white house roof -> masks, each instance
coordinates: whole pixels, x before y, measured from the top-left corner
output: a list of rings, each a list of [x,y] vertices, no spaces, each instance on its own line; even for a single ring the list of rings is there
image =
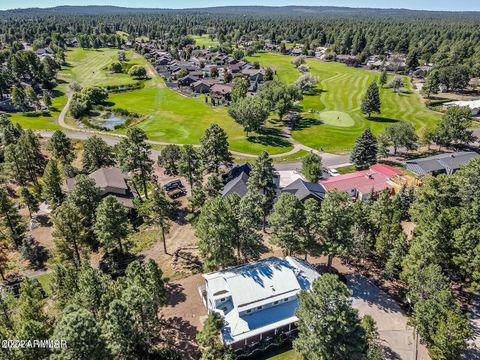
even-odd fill
[[[473,110],[478,109],[480,108],[480,99],[476,100],[464,101],[455,101],[444,103],[444,106],[457,106],[468,107]]]
[[[232,308],[226,311],[215,309],[225,316],[225,326],[222,332],[224,340],[228,343],[239,341],[260,332],[266,331],[298,320],[295,316],[295,311],[298,306],[297,294],[302,290],[310,288],[314,280],[320,276],[307,262],[293,257],[282,258],[272,257],[246,265],[213,273],[204,274],[209,293],[214,299],[231,297]],[[279,301],[277,305],[258,310],[259,307],[276,302]],[[247,314],[246,311],[256,307],[257,311]],[[282,301],[288,298],[287,302]]]

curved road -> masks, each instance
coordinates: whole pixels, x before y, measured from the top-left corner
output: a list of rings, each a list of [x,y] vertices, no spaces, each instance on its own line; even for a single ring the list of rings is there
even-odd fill
[[[58,122],[61,127],[67,130],[66,134],[69,138],[82,140],[86,140],[92,135],[96,135],[102,137],[108,144],[113,145],[119,142],[121,138],[125,138],[125,135],[119,134],[108,133],[101,131],[89,129],[82,129],[66,124],[65,119],[67,113],[72,99],[72,93],[67,93],[67,101],[64,107],[61,111],[58,118]],[[322,157],[322,162],[324,166],[332,167],[350,164],[349,163],[349,155],[339,155],[322,152],[299,143],[290,135],[290,132],[285,132],[284,136],[289,139],[293,146],[293,149],[287,152],[279,154],[275,154],[269,155],[273,158],[279,158],[288,156],[296,153],[301,150],[314,152]],[[291,170],[298,169],[301,165],[298,163],[292,163],[290,164],[280,164],[276,165],[277,169],[282,170]],[[256,158],[257,155],[239,152],[230,150],[231,153],[237,156],[248,158]],[[148,143],[156,145],[168,145],[173,143],[148,140]],[[50,131],[40,131],[39,133],[45,137],[49,137],[54,133]],[[152,150],[152,156],[157,157],[160,152],[156,150]],[[177,144],[176,145],[182,146],[186,144]],[[200,145],[192,145],[197,147]]]

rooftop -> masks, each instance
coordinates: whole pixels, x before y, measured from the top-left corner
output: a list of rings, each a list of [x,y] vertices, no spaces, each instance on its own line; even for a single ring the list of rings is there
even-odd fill
[[[298,200],[302,201],[310,196],[312,196],[319,200],[323,200],[325,194],[325,190],[323,186],[317,183],[308,182],[301,179],[297,179],[292,183],[282,189],[282,192],[287,192],[292,194],[296,196]]]
[[[296,321],[295,311],[298,306],[298,300],[297,295],[301,290],[310,288],[314,280],[321,275],[305,261],[292,257],[280,258],[272,257],[249,264],[221,271],[203,275],[208,285],[209,292],[214,299],[231,297],[231,305],[224,314],[226,324],[222,332],[224,339],[227,343],[235,342],[264,331],[280,326],[282,322],[286,324]],[[254,309],[264,305],[273,303],[275,301],[279,301],[277,305],[246,314],[246,310]],[[285,298],[289,298],[287,302],[279,302]]]
[[[355,172],[333,177],[320,181],[321,185],[328,191],[338,190],[339,191],[348,191],[355,189],[364,194],[372,192],[378,192],[390,188],[389,179],[394,176],[404,174],[400,171],[390,166],[382,164],[372,165],[370,169]]]
[[[452,173],[463,165],[467,163],[474,157],[478,156],[477,152],[469,151],[460,152],[445,153],[428,157],[410,160],[406,162],[406,168],[418,175],[423,175],[435,172],[445,172],[448,174]]]

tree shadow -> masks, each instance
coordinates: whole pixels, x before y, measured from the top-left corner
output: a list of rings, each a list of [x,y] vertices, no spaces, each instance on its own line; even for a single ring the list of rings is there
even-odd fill
[[[312,127],[317,125],[321,125],[324,124],[321,120],[314,118],[308,117],[310,118],[303,118],[296,122],[294,128],[294,130],[298,130],[298,131]]]
[[[291,145],[289,141],[283,137],[279,129],[269,128],[262,128],[255,135],[251,135],[247,137],[248,142],[257,143],[265,146],[282,147],[290,147]]]
[[[45,264],[49,258],[49,251],[43,246],[39,244],[36,240],[31,237],[26,237],[23,241],[19,249],[22,255],[25,259],[29,261],[29,267],[35,270],[42,270],[46,269]]]
[[[328,91],[323,89],[315,88],[316,89],[307,90],[303,92],[304,95],[309,96],[314,96],[321,95],[323,93],[327,93]]]
[[[385,117],[379,116],[373,116],[375,117],[366,118],[368,122],[369,121],[383,123],[395,123],[399,122],[399,120]]]
[[[181,359],[191,360],[196,359],[198,355],[197,345],[195,341],[197,330],[191,323],[177,316],[168,318],[162,320],[162,332],[161,337],[168,347],[175,348],[181,355]]]
[[[172,306],[172,307],[186,300],[186,296],[184,292],[184,288],[181,284],[175,283],[167,283],[165,287],[166,287],[167,297],[167,305]]]
[[[142,256],[137,256],[129,252],[121,253],[117,250],[113,251],[105,254],[100,261],[99,268],[101,271],[112,276],[114,279],[121,276],[125,276],[125,271],[130,263],[136,260],[142,261],[144,257]]]
[[[389,347],[385,345],[383,346],[382,346],[384,351],[385,359],[394,360],[401,360],[401,356]]]

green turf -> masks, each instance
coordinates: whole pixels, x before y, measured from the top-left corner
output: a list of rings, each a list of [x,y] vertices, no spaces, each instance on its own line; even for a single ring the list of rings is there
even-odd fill
[[[250,135],[250,141],[246,140],[245,135],[241,127],[230,118],[225,107],[212,107],[205,104],[201,99],[186,97],[163,86],[148,86],[140,90],[110,95],[109,100],[117,107],[141,114],[147,115],[147,119],[137,126],[145,130],[151,140],[185,144],[198,144],[206,128],[213,123],[219,124],[228,134],[231,149],[236,151],[257,154],[264,150],[274,154],[288,151],[292,149],[291,143],[278,136],[267,133],[276,131],[270,127],[265,134]]]
[[[289,350],[284,352],[273,356],[268,358],[268,360],[299,360],[302,358],[293,350]]]
[[[319,77],[320,83],[315,94],[306,95],[300,104],[304,119],[297,130],[292,132],[293,137],[299,142],[316,149],[322,149],[329,152],[341,153],[349,151],[352,147],[356,139],[367,126],[371,127],[374,134],[378,134],[388,125],[400,120],[411,121],[418,130],[425,126],[431,128],[437,122],[441,115],[426,108],[419,95],[413,93],[410,81],[406,78],[406,93],[397,94],[391,89],[384,88],[380,89],[382,108],[382,113],[368,121],[360,110],[361,101],[370,83],[378,80],[380,73],[350,67],[334,62],[324,62],[314,59],[307,59],[307,64],[310,68],[312,74]],[[263,66],[270,66],[276,71],[276,75],[279,80],[289,83],[293,83],[299,78],[300,74],[291,63],[292,57],[287,55],[264,53],[247,58],[251,61],[257,61]],[[339,123],[335,123],[335,114],[340,117]],[[348,119],[347,114],[353,121]]]
[[[351,116],[347,112],[333,111],[324,111],[322,112],[314,113],[314,118],[320,120],[324,124],[340,127],[351,127],[355,125],[355,123]]]
[[[212,47],[218,46],[219,44],[220,43],[216,40],[214,40],[210,39],[209,35],[206,34],[201,36],[195,35],[190,35],[190,37],[194,39],[197,46],[203,47],[203,46],[207,47],[211,46]]]
[[[50,285],[53,274],[52,272],[49,272],[33,277],[38,280],[42,287],[48,295],[49,292],[50,294],[51,288],[50,290]]]
[[[58,91],[57,96],[52,99],[52,105],[51,110],[49,116],[39,116],[31,117],[33,116],[28,116],[22,113],[16,113],[8,115],[10,119],[13,123],[18,123],[24,128],[28,128],[36,130],[57,130],[61,128],[58,124],[57,119],[60,112],[64,106],[67,100],[66,95],[62,92]]]
[[[67,65],[58,74],[59,82],[59,86],[55,89],[51,112],[50,116],[43,116],[33,117],[20,113],[10,114],[10,119],[15,123],[19,123],[25,128],[30,128],[36,130],[54,130],[61,129],[57,122],[58,115],[64,106],[67,99],[65,94],[69,82],[77,82],[83,86],[96,85],[100,86],[113,85],[125,85],[138,82],[126,74],[112,74],[106,69],[110,64],[117,61],[118,49],[112,49],[87,50],[83,49],[77,48],[67,51],[66,56]],[[127,51],[127,59],[129,64],[138,64],[145,65],[147,60],[131,51]]]
[[[125,85],[134,83],[139,81],[124,73],[116,74],[112,74],[108,69],[109,65],[118,61],[118,49],[87,49],[75,48],[68,51],[66,59],[68,66],[64,68],[61,73],[61,78],[68,83],[72,82],[76,82],[85,87],[91,85],[101,86],[114,85]],[[133,65],[146,65],[147,60],[130,50],[126,52],[127,62]]]

